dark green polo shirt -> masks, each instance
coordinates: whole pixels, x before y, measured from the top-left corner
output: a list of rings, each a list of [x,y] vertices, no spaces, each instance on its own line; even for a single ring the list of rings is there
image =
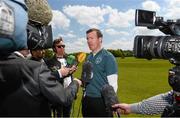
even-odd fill
[[[118,69],[117,64],[115,58],[111,53],[104,49],[101,49],[94,57],[92,53],[91,52],[87,59],[93,64],[93,77],[89,84],[86,87],[86,95],[90,97],[101,97],[101,90],[102,86],[108,83],[107,76],[109,75],[116,74],[118,73]]]

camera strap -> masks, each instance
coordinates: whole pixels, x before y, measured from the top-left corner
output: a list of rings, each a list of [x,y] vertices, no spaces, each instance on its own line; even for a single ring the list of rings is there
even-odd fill
[[[25,11],[28,11],[28,9],[25,3],[24,3],[19,0],[10,0],[16,3],[22,7]]]

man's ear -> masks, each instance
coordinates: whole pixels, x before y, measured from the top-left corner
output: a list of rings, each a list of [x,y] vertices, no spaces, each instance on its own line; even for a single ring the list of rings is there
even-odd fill
[[[102,44],[102,37],[100,37],[99,40]]]

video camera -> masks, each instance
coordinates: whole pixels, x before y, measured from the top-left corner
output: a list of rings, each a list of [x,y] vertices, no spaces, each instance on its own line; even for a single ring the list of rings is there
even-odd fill
[[[29,20],[27,27],[27,36],[28,40],[27,41],[28,47],[30,50],[43,49],[52,48],[52,44],[53,40],[52,35],[52,30],[51,25],[49,25],[45,26],[40,23],[36,21]]]
[[[175,21],[171,20],[164,21],[163,18],[164,17],[156,17],[156,12],[152,11],[143,10],[137,9],[135,15],[135,25],[138,26],[143,26],[148,28],[149,29],[158,29],[165,34],[167,35],[165,36],[161,36],[139,35],[135,37],[134,44],[134,56],[138,58],[143,58],[150,59],[154,58],[171,59],[178,61],[180,60],[180,19]],[[176,64],[179,62],[175,62]]]
[[[135,15],[135,25],[138,26],[143,26],[148,28],[149,29],[158,29],[165,34],[167,35],[163,36],[155,36],[139,35],[135,37],[134,44],[134,56],[138,58],[142,58],[151,59],[153,58],[168,59],[171,63],[177,65],[171,69],[169,69],[169,72],[168,81],[173,90],[173,104],[165,107],[162,117],[170,117],[179,116],[180,118],[180,19],[175,21],[171,20],[164,21],[162,17],[156,17],[156,12],[152,11],[142,10],[137,9]]]

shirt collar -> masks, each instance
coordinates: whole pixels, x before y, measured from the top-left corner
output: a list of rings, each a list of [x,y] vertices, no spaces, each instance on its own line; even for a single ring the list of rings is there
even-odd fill
[[[93,56],[94,56],[102,50],[104,48],[101,47],[100,49],[95,52],[92,52]]]
[[[24,58],[25,58],[25,56],[19,52],[17,51],[13,52],[18,56]]]

